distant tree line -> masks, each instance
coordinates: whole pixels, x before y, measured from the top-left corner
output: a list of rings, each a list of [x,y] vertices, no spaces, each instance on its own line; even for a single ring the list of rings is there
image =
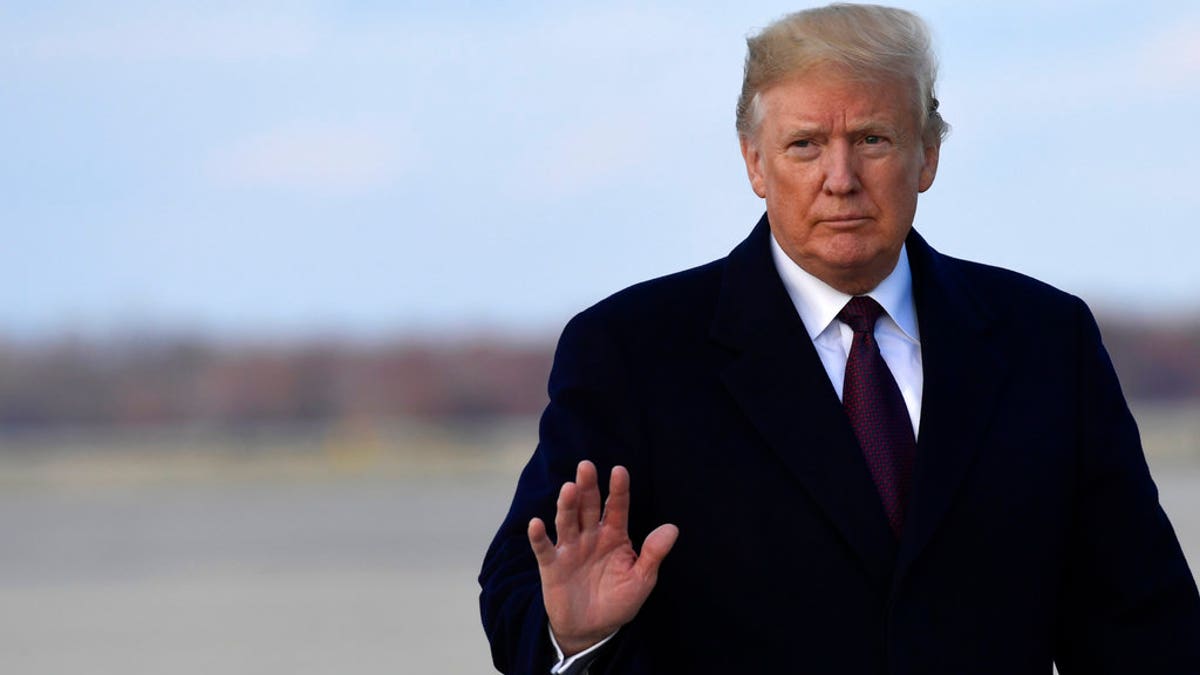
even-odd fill
[[[514,344],[502,341],[396,343],[372,346],[320,341],[269,345],[242,345],[183,338],[132,338],[102,341],[62,339],[32,344],[0,343],[0,430],[33,430],[59,427],[197,424],[230,427],[267,423],[314,422],[352,418],[420,418],[452,421],[532,414],[544,407],[552,351],[544,344]]]
[[[528,344],[496,339],[397,341],[373,344],[319,340],[277,344],[243,344],[189,337],[139,337],[103,340],[68,338],[32,342],[0,341],[0,431],[38,430],[65,427],[195,424],[228,427],[268,423],[321,422],[357,418],[410,418],[453,422],[538,414],[546,403],[546,383],[554,349],[550,342]],[[1142,401],[1200,400],[1200,321],[1178,325],[1105,321],[1104,337],[1129,398]]]

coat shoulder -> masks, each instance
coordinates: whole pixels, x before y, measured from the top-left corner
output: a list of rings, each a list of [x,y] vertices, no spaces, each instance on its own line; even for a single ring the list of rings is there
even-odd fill
[[[1027,321],[1031,315],[1049,315],[1060,314],[1065,317],[1075,316],[1085,305],[1081,299],[1052,285],[1022,273],[997,266],[940,255],[941,262],[957,276],[963,280],[965,290],[982,304],[1001,317]]]
[[[706,326],[712,319],[720,289],[727,258],[722,258],[702,265],[638,283],[617,292],[587,308],[575,316],[568,325],[568,331],[572,328],[599,328],[618,336],[648,338],[658,335],[676,334],[681,330],[693,330],[698,323]]]

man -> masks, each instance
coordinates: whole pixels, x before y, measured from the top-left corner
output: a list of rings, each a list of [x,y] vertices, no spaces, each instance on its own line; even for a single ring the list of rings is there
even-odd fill
[[[790,15],[751,39],[736,124],[751,186],[766,202],[766,217],[724,260],[628,288],[574,317],[560,338],[537,450],[522,474],[511,509],[489,550],[480,576],[482,613],[497,667],[504,672],[679,673],[1049,673],[1055,661],[1061,673],[1200,673],[1200,597],[1146,468],[1136,430],[1089,310],[1076,298],[1018,274],[939,255],[912,228],[918,196],[934,183],[944,128],[934,96],[934,63],[923,22],[908,12],[880,7],[837,5]]]

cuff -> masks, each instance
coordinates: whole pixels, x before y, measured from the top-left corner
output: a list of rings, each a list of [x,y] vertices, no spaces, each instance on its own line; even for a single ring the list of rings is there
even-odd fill
[[[615,636],[616,632],[607,636],[591,647],[568,658],[564,658],[564,655],[551,630],[547,626],[547,631],[557,656],[557,662],[550,670],[551,675],[566,675],[572,672],[571,667],[580,662],[580,670],[593,660],[596,651]]]

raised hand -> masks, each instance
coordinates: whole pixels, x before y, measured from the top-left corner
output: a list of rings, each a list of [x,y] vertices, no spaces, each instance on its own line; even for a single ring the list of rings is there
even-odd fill
[[[554,636],[566,657],[582,651],[611,634],[635,616],[655,585],[659,566],[678,538],[678,528],[671,524],[660,525],[645,538],[640,555],[634,551],[628,532],[628,516],[630,500],[629,475],[625,467],[615,466],[611,473],[609,494],[602,514],[596,467],[586,459],[578,464],[576,481],[563,484],[558,498],[555,522],[558,542],[551,543],[542,519],[534,518],[529,523],[528,536],[538,563],[544,602]]]

